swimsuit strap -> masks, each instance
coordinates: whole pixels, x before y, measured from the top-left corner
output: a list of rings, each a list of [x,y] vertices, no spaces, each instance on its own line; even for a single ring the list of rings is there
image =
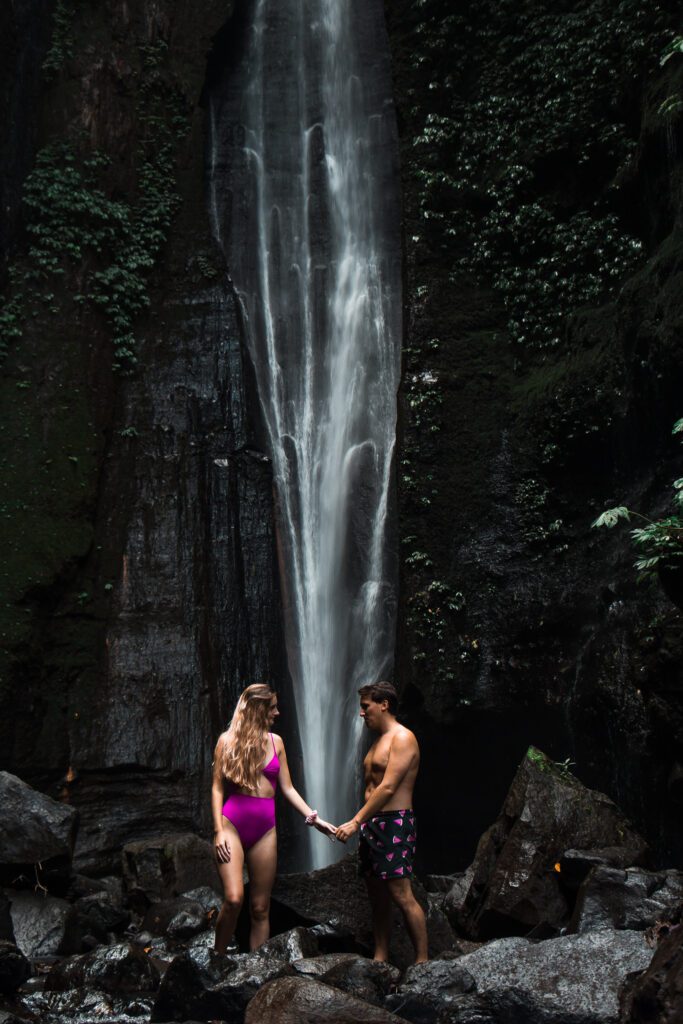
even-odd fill
[[[273,750],[274,756],[277,756],[277,753],[274,741],[273,733],[269,733],[273,747]]]

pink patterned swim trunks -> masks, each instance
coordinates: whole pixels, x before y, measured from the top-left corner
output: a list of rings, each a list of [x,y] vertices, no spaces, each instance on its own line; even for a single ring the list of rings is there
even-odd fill
[[[412,809],[381,812],[362,824],[360,828],[359,859],[359,875],[376,877],[385,880],[412,876],[417,834],[416,816]]]

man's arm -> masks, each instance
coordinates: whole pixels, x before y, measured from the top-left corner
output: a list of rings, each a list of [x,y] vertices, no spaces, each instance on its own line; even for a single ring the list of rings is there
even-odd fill
[[[381,811],[397,790],[413,763],[416,750],[416,741],[410,732],[401,732],[392,741],[387,766],[382,781],[374,790],[364,805],[351,820],[337,828],[336,838],[343,843],[359,829],[361,823]]]

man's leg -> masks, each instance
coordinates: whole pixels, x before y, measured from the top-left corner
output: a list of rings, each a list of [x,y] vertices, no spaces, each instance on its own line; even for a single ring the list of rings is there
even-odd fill
[[[375,947],[373,960],[383,962],[388,962],[389,954],[389,940],[393,905],[391,897],[387,888],[387,882],[372,876],[366,876],[366,885],[371,906]]]
[[[390,897],[399,908],[402,914],[412,943],[415,951],[415,963],[428,961],[428,941],[425,914],[414,896],[410,880],[406,878],[391,878],[384,883],[388,889]]]

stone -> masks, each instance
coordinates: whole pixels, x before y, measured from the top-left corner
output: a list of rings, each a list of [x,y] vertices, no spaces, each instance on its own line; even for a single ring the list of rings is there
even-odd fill
[[[292,962],[292,966],[296,973],[304,976],[321,978],[328,972],[339,965],[355,961],[358,954],[346,952],[339,952],[337,953],[327,953],[313,957],[302,959]]]
[[[464,872],[460,872],[453,877],[452,883],[444,897],[443,904],[443,909],[449,920],[453,924],[460,921],[463,906],[473,878],[474,872],[473,865]]]
[[[261,946],[258,951],[261,956],[273,956],[290,963],[306,958],[315,957],[319,949],[317,938],[311,929],[298,927],[287,932],[274,936]]]
[[[81,934],[78,926],[77,913],[70,903],[57,897],[25,891],[9,892],[11,903],[11,915],[16,944],[26,956],[31,958],[80,952]]]
[[[569,927],[570,931],[582,932],[598,928],[612,927],[620,929],[642,930],[667,917],[683,901],[683,873],[674,870],[653,872],[638,868],[620,869],[600,866],[593,868],[579,890],[573,915]]]
[[[78,927],[83,935],[90,935],[102,942],[108,941],[111,935],[124,929],[130,924],[131,917],[129,912],[122,907],[116,897],[108,889],[79,898],[74,904]]]
[[[641,932],[605,930],[535,942],[518,937],[495,940],[455,960],[438,960],[410,967],[396,993],[387,997],[386,1006],[397,1010],[414,1024],[432,1024],[450,1021],[460,1024],[470,1020],[489,1022],[533,1022],[537,1024],[616,1024],[619,1011],[619,990],[630,973],[646,969],[653,955]]]
[[[154,936],[165,935],[178,940],[188,939],[207,928],[209,918],[207,912],[200,902],[182,897],[169,900],[164,900],[153,904],[147,911],[143,920],[142,928]]]
[[[374,946],[370,907],[364,882],[357,874],[357,857],[351,853],[336,864],[313,872],[278,876],[273,891],[271,918],[278,931],[298,925],[328,924],[338,931],[347,933],[352,942],[344,950],[371,956]],[[430,904],[426,894],[420,883],[413,879],[412,885],[416,897],[427,914],[430,956],[434,956],[454,946],[454,935],[446,917],[439,909]],[[398,912],[394,911],[395,924],[391,934],[390,957],[392,963],[404,967],[414,960],[414,952]],[[321,951],[343,951],[326,949],[320,944]]]
[[[672,916],[676,922],[664,927],[660,933],[661,937],[649,967],[622,989],[620,1024],[679,1024],[683,1019],[683,923],[683,903]]]
[[[425,890],[429,893],[436,893],[445,894],[449,892],[458,877],[457,874],[442,875],[436,874],[424,876],[423,883]]]
[[[11,942],[0,940],[0,993],[7,994],[16,991],[31,974],[31,967],[27,958],[15,944]]]
[[[310,978],[280,978],[263,986],[247,1007],[243,1024],[401,1024],[402,1019],[384,1009],[369,1004],[353,996]]]
[[[71,860],[77,828],[77,812],[67,804],[61,803],[34,789],[16,776],[4,771],[0,771],[0,806],[2,810],[0,821],[0,868],[6,881],[11,881],[10,875],[19,867],[28,867],[40,863],[46,875],[55,871],[60,875],[68,871]]]
[[[176,896],[198,886],[210,888],[220,894],[222,890],[215,864],[213,850],[210,844],[194,834],[179,834],[144,840],[127,844],[123,850],[122,859],[124,884],[129,896],[134,902],[151,903]]]
[[[34,993],[21,999],[22,1011],[26,1011],[32,1020],[45,1024],[126,1024],[142,1024],[149,1019],[152,1003],[152,995],[144,993],[128,994],[116,996],[94,989],[74,988],[62,992],[48,991]]]
[[[213,911],[217,913],[221,910],[223,900],[221,895],[217,894],[216,890],[207,886],[201,886],[180,894],[185,899],[192,900],[201,904],[205,911],[209,914]]]
[[[567,923],[572,907],[561,884],[562,858],[565,850],[619,848],[624,858],[632,864],[641,863],[648,847],[615,804],[605,795],[588,789],[572,776],[560,770],[540,751],[530,747],[514,778],[499,817],[480,839],[474,859],[472,881],[460,908],[454,907],[450,918],[453,925],[468,937],[479,939],[525,933],[543,923],[559,929]]]
[[[391,988],[397,984],[400,978],[400,971],[390,964],[377,962],[359,956],[351,958],[347,958],[331,966],[319,979],[325,983],[374,1005],[382,1006]]]
[[[62,992],[77,988],[85,988],[115,995],[126,993],[155,992],[159,985],[160,974],[153,962],[140,949],[125,943],[113,946],[102,947],[91,953],[69,958],[55,965],[46,977],[45,991]]]
[[[153,1022],[185,1021],[189,1019],[225,1021],[229,1024],[242,1024],[246,1006],[263,985],[272,980],[295,973],[290,965],[281,960],[262,956],[258,952],[231,956],[217,954],[207,948],[190,949],[172,961],[163,977],[155,1002],[151,1018]]]

